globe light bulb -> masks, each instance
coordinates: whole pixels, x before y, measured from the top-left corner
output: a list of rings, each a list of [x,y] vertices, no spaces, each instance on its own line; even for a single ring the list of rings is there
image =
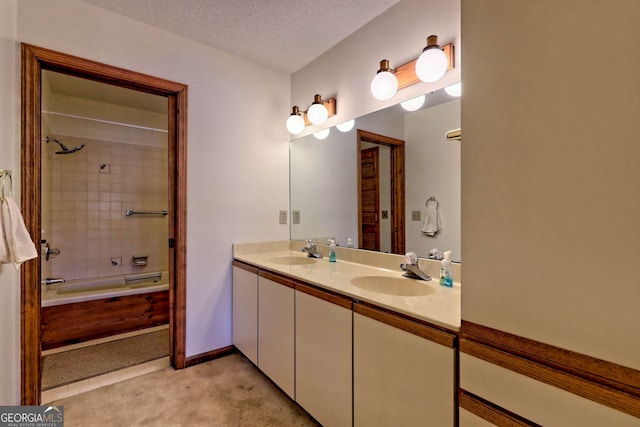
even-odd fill
[[[421,81],[429,83],[437,81],[446,73],[448,66],[448,59],[446,55],[437,44],[437,36],[431,36],[427,37],[427,46],[418,59],[415,67],[416,75]]]
[[[461,82],[459,82],[452,85],[448,86],[444,88],[447,94],[454,97],[460,97],[461,95]]]
[[[307,116],[310,122],[314,125],[319,126],[325,123],[328,118],[328,112],[327,108],[323,105],[322,100],[320,95],[316,95],[313,103],[310,107],[307,112]]]
[[[313,134],[316,139],[323,140],[327,138],[330,132],[330,128],[326,128],[315,132]]]
[[[419,96],[403,102],[401,104],[402,108],[406,110],[407,111],[415,111],[422,107],[425,101],[426,97],[424,94]]]
[[[347,132],[354,128],[355,120],[352,119],[345,122],[341,123],[337,125],[336,126],[337,129],[342,132]]]
[[[375,98],[382,101],[387,100],[391,98],[396,94],[398,87],[398,83],[397,79],[394,74],[388,71],[383,71],[376,74],[371,83],[371,92]]]
[[[298,107],[294,107],[293,114],[290,115],[286,122],[286,126],[288,131],[292,134],[298,134],[302,132],[305,128],[305,124],[304,120],[298,113]]]

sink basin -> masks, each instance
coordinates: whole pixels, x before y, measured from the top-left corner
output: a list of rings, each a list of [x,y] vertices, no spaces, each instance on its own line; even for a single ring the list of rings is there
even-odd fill
[[[424,281],[401,277],[383,276],[364,276],[351,279],[351,284],[361,289],[388,295],[399,296],[425,296],[436,292],[433,288]]]
[[[283,265],[301,265],[312,264],[318,261],[314,258],[299,256],[288,256],[279,256],[268,259],[267,262]]]

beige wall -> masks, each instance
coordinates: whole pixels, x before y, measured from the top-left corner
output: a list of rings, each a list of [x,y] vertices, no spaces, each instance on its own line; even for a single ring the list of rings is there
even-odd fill
[[[19,138],[19,55],[16,49],[17,19],[17,0],[3,0],[1,7],[0,20],[0,91],[4,94],[0,99],[0,168],[12,170],[14,199],[20,199]],[[19,348],[20,343],[19,302],[20,292],[18,271],[11,265],[0,264],[0,342],[3,349],[0,353],[0,404],[17,404],[19,400],[20,359]]]
[[[462,109],[462,175],[464,286],[462,297],[462,318],[634,368],[640,369],[640,341],[638,336],[640,289],[637,270],[640,251],[640,147],[638,143],[640,102],[640,26],[640,3],[635,0],[595,1],[562,1],[462,0],[462,27],[465,49]]]

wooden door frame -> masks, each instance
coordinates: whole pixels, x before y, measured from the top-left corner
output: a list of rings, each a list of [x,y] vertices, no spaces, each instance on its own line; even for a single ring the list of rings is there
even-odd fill
[[[395,254],[405,254],[405,174],[404,170],[405,160],[405,141],[359,129],[357,129],[357,157],[358,211],[358,230],[362,229],[361,208],[361,179],[362,175],[361,166],[361,151],[363,142],[367,142],[387,146],[390,148],[391,199],[391,227],[392,231],[391,246],[391,252]],[[361,245],[361,236],[359,232],[359,245]]]
[[[177,369],[186,368],[186,251],[187,93],[186,85],[66,54],[23,43],[21,47],[22,70],[21,85],[22,115],[21,196],[21,207],[27,230],[35,237],[38,248],[41,229],[41,70],[49,70],[96,81],[167,97],[168,101],[169,188],[174,190],[169,192],[168,220],[173,226],[173,235],[168,236],[175,243],[169,248],[170,278],[170,356],[172,366]],[[40,258],[23,263],[21,278],[21,405],[36,405],[40,404],[41,380],[40,315],[41,281]]]

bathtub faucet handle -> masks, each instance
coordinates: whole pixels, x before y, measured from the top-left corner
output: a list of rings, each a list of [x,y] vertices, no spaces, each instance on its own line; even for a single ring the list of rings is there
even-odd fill
[[[47,262],[49,259],[54,257],[60,254],[60,249],[50,247],[49,243],[47,243],[45,247],[45,258]]]

